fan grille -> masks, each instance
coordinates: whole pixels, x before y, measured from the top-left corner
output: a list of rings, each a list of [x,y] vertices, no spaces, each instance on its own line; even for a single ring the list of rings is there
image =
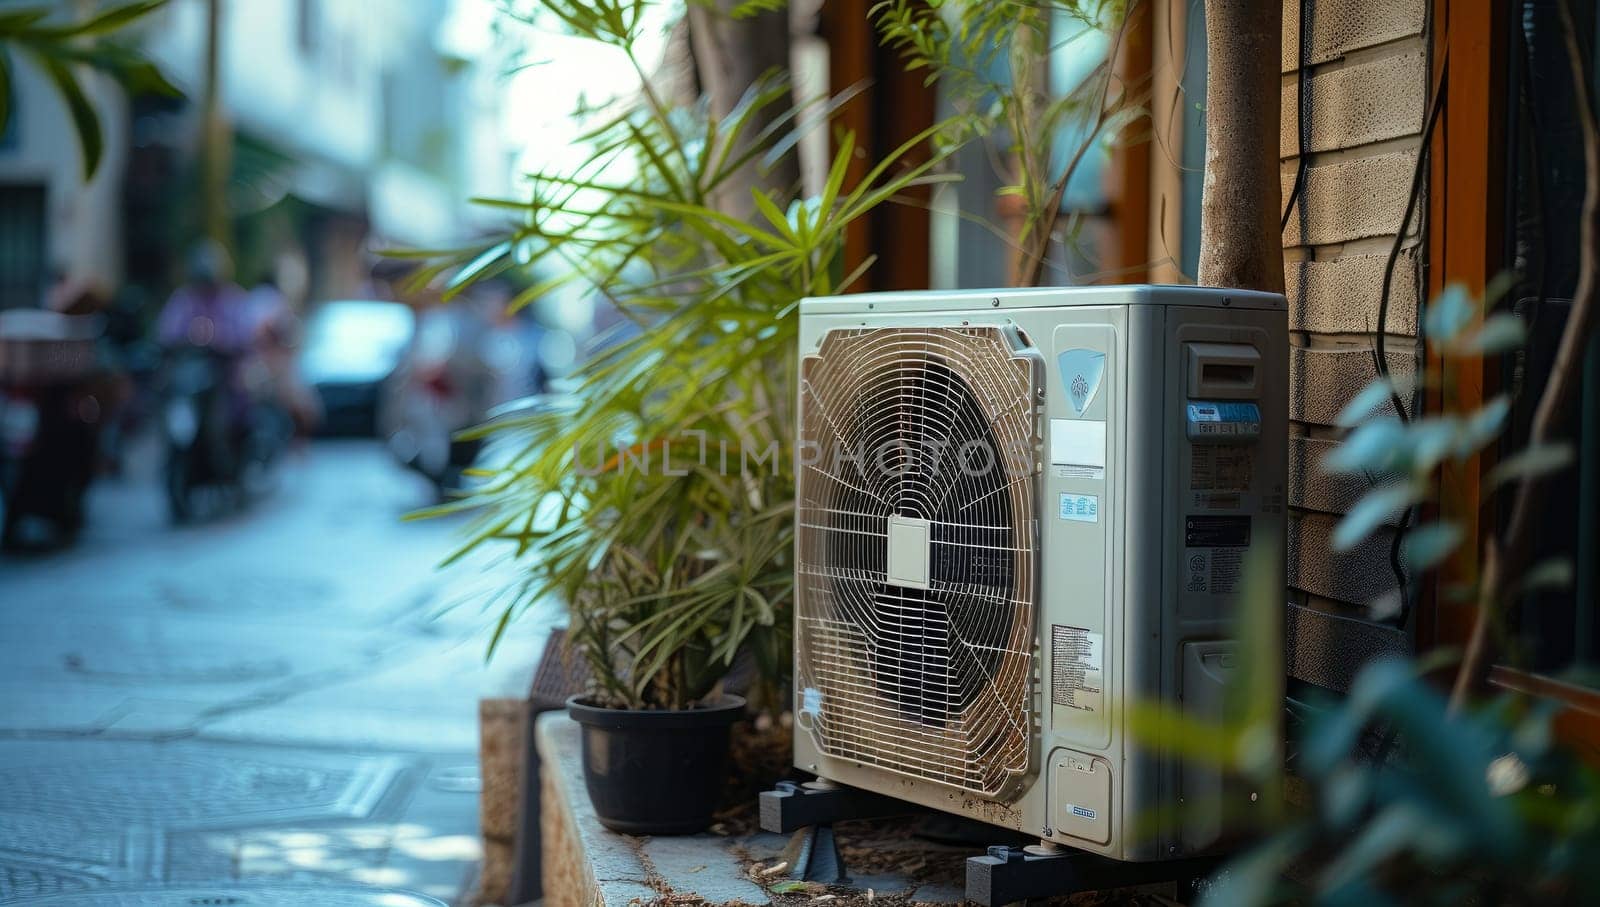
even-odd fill
[[[800,463],[798,480],[797,677],[803,700],[800,718],[822,752],[994,797],[1029,768],[1035,598],[1037,391],[1036,357],[1017,354],[997,327],[835,329],[802,365]],[[891,582],[891,518],[926,529],[925,582]]]

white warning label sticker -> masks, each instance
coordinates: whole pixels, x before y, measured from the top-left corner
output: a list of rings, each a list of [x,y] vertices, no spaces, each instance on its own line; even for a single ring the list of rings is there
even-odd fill
[[[1195,491],[1241,492],[1248,490],[1252,482],[1254,454],[1253,447],[1246,445],[1218,445],[1196,444],[1191,447],[1191,463],[1190,488]]]
[[[1210,593],[1216,595],[1232,594],[1238,590],[1242,576],[1243,558],[1244,549],[1235,547],[1212,549],[1210,572]]]
[[[1061,625],[1052,625],[1051,654],[1052,675],[1051,698],[1054,704],[1090,712],[1100,711],[1103,707],[1103,635],[1083,628]]]

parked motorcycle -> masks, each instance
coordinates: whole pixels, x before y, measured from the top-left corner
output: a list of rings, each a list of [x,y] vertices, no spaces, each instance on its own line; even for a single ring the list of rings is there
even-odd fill
[[[182,347],[169,351],[164,377],[161,427],[167,453],[163,473],[170,515],[175,522],[185,522],[199,515],[206,492],[236,507],[265,488],[271,467],[293,437],[293,423],[288,414],[272,400],[252,396],[240,382],[237,372],[242,363],[234,356],[203,347]]]
[[[73,316],[45,310],[17,309],[0,313],[0,548],[43,548],[69,543],[84,525],[84,499],[96,471],[106,383],[95,345],[102,325],[95,316]]]
[[[396,459],[427,477],[441,494],[461,489],[465,472],[476,461],[484,444],[481,439],[460,437],[462,431],[486,422],[494,405],[538,391],[542,384],[537,357],[537,331],[528,320],[502,317],[491,300],[465,300],[424,311],[396,370],[385,384],[379,424]]]

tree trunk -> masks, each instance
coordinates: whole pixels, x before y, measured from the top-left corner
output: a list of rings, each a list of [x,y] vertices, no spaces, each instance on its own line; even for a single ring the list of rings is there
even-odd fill
[[[1284,292],[1284,269],[1279,225],[1281,198],[1279,169],[1281,0],[1207,0],[1205,6],[1208,64],[1206,102],[1206,149],[1201,212],[1201,247],[1197,279],[1201,285],[1278,292]]]
[[[713,3],[688,3],[691,42],[699,81],[709,97],[712,113],[721,120],[738,105],[751,85],[771,71],[786,76],[790,69],[790,36],[787,10],[769,11],[738,19],[730,15],[738,0],[717,0]],[[799,162],[793,150],[769,167],[763,167],[759,160],[752,162],[718,192],[714,200],[718,208],[731,216],[747,219],[755,213],[749,189],[774,190],[781,208],[797,194],[800,180]],[[746,145],[772,121],[791,106],[781,102],[768,105],[747,123],[740,137],[740,146]]]
[[[203,79],[200,128],[201,234],[224,250],[232,251],[232,233],[226,196],[231,168],[231,133],[221,105],[222,0],[208,0],[206,7],[206,33],[202,66]]]

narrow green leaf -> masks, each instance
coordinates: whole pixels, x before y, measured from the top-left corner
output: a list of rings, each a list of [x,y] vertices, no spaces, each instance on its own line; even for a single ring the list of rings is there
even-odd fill
[[[11,77],[12,77],[9,53],[4,48],[0,46],[0,136],[4,136],[9,129],[11,90]]]
[[[141,60],[117,66],[111,70],[112,74],[131,95],[147,94],[171,98],[180,98],[184,93],[172,82],[158,66],[150,62]]]
[[[1500,434],[1509,415],[1511,402],[1509,394],[1501,394],[1492,399],[1468,417],[1462,428],[1462,444],[1457,451],[1457,456],[1466,457],[1487,445]]]
[[[685,196],[677,175],[650,137],[646,135],[638,125],[630,120],[625,125],[634,138],[633,148],[643,154],[658,174],[671,190],[673,197],[683,200]],[[663,129],[670,129],[670,125],[664,125]]]
[[[821,211],[826,212],[831,210],[842,188],[850,164],[853,159],[855,144],[854,132],[846,131],[839,140],[839,144],[822,191],[819,197]]]
[[[486,663],[491,660],[508,628],[514,613],[513,608],[508,606],[501,613],[493,627],[485,650],[484,659]]]
[[[1553,442],[1525,449],[1499,462],[1486,476],[1485,483],[1491,490],[1511,482],[1518,482],[1564,469],[1573,459],[1573,446],[1566,442]]]
[[[1501,299],[1517,285],[1519,279],[1517,274],[1510,270],[1505,270],[1498,273],[1487,282],[1483,298],[1484,308],[1492,308],[1498,304]]]
[[[0,39],[13,40],[22,33],[28,31],[31,26],[47,17],[50,11],[48,7],[33,7],[19,10],[0,12]]]
[[[1523,591],[1530,591],[1540,589],[1563,589],[1571,587],[1574,573],[1572,563],[1564,558],[1552,558],[1541,562],[1528,570],[1517,585]]]
[[[682,215],[689,219],[689,226],[699,229],[708,223],[714,223],[725,228],[733,234],[751,239],[763,244],[774,250],[790,250],[789,246],[772,234],[715,210],[702,206],[678,203],[662,203],[658,206],[663,210]]]
[[[1402,548],[1402,561],[1409,570],[1422,571],[1431,568],[1444,560],[1459,546],[1463,538],[1462,528],[1456,524],[1440,522],[1423,526],[1407,533]]]
[[[1425,307],[1424,324],[1427,337],[1437,343],[1449,344],[1456,340],[1474,317],[1476,308],[1466,287],[1459,283],[1451,283],[1431,302]]]
[[[789,0],[740,0],[729,13],[732,18],[739,19],[750,18],[766,12],[776,12],[786,10]]]
[[[1511,314],[1499,313],[1490,317],[1476,330],[1449,347],[1451,352],[1467,356],[1485,356],[1498,355],[1520,348],[1526,341],[1526,329],[1521,319]]]
[[[1133,701],[1125,705],[1127,727],[1134,738],[1152,747],[1160,745],[1197,762],[1221,768],[1231,767],[1237,754],[1235,745],[1237,738],[1234,730],[1218,722],[1211,722],[1197,716],[1185,713],[1174,707],[1156,702]]]
[[[81,37],[101,35],[116,31],[148,15],[167,4],[167,0],[137,0],[130,3],[110,8],[81,22],[52,28],[38,30],[38,34],[51,37]]]
[[[841,278],[837,285],[838,290],[846,290],[876,263],[878,256],[875,254],[867,256],[856,268]]]
[[[491,278],[509,269],[514,262],[509,258],[512,247],[512,241],[504,241],[488,247],[459,269],[449,280],[446,285],[444,295],[446,299],[452,298],[473,283]]]
[[[1368,493],[1340,520],[1332,536],[1332,546],[1337,551],[1349,550],[1359,544],[1373,533],[1377,528],[1390,520],[1421,497],[1419,488],[1410,482],[1378,488]]]
[[[1422,419],[1412,423],[1406,429],[1395,452],[1396,458],[1412,472],[1427,472],[1454,453],[1461,455],[1461,451],[1471,449],[1464,432],[1462,420],[1453,416],[1442,416]]]
[[[1396,448],[1405,436],[1404,426],[1391,417],[1364,423],[1320,461],[1321,469],[1331,474],[1377,472],[1388,472],[1396,459]]]
[[[1340,411],[1335,420],[1335,424],[1341,427],[1352,428],[1359,424],[1386,404],[1390,402],[1395,392],[1393,384],[1383,379],[1376,379],[1370,383]]]
[[[757,188],[752,187],[751,194],[756,208],[763,216],[777,231],[792,243],[798,243],[798,238],[795,231],[784,214],[766,193]]]
[[[1383,809],[1334,859],[1322,875],[1321,889],[1332,892],[1351,884],[1360,883],[1374,876],[1382,865],[1403,853],[1425,834],[1439,834],[1438,817],[1427,816],[1414,802],[1403,800]]]
[[[82,161],[82,176],[85,181],[92,179],[98,168],[103,152],[103,136],[97,113],[69,68],[58,60],[46,56],[35,51],[32,56],[46,76],[51,81],[67,108],[78,137]]]

